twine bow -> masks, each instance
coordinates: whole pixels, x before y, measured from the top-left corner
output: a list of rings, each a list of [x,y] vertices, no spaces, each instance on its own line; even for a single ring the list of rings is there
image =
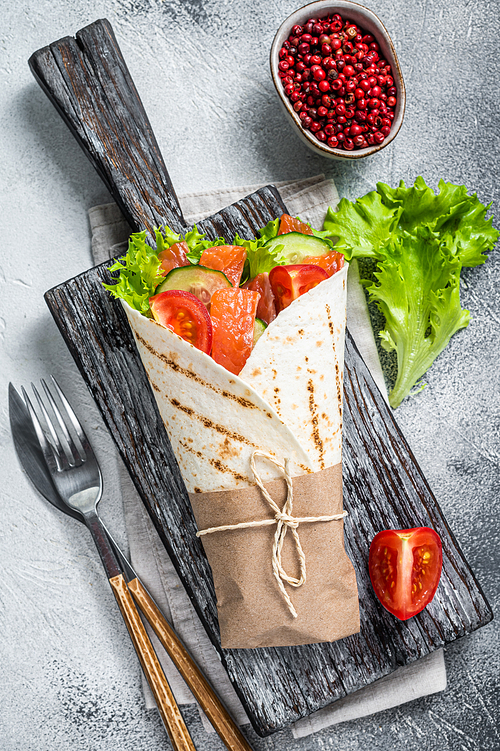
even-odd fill
[[[208,528],[197,532],[198,537],[216,532],[220,532],[246,528],[266,526],[276,524],[272,553],[272,569],[282,595],[292,616],[296,618],[297,614],[289,595],[285,588],[284,582],[294,587],[301,587],[306,581],[306,561],[298,533],[299,524],[304,523],[325,522],[343,519],[347,515],[346,511],[338,514],[315,517],[296,517],[292,516],[293,504],[293,486],[290,471],[290,461],[287,457],[284,465],[265,453],[257,450],[252,453],[250,464],[256,483],[274,513],[274,517],[266,519]],[[258,455],[271,462],[283,472],[287,487],[287,496],[282,511],[278,506],[265,487],[255,465],[255,459]],[[292,577],[287,574],[282,565],[282,548],[289,528],[290,529],[299,561],[299,578]]]

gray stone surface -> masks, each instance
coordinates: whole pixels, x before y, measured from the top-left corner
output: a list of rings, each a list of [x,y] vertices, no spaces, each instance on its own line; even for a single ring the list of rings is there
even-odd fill
[[[439,178],[466,185],[499,214],[498,161],[500,156],[498,98],[500,68],[498,4],[486,0],[446,2],[375,0],[369,4],[389,28],[399,54],[408,90],[408,108],[403,128],[394,143],[375,157],[352,164],[330,162],[314,155],[292,134],[279,107],[268,72],[268,51],[276,28],[297,5],[287,0],[229,2],[225,0],[36,0],[13,3],[1,0],[0,63],[1,200],[0,323],[0,444],[2,448],[0,551],[2,570],[0,581],[0,747],[5,751],[161,749],[169,746],[157,715],[143,710],[138,664],[86,529],[44,504],[20,471],[9,435],[6,394],[9,379],[18,385],[53,372],[78,407],[106,470],[106,491],[101,510],[118,537],[126,544],[110,439],[44,304],[43,292],[51,286],[84,270],[90,262],[87,208],[110,198],[54,109],[31,77],[26,61],[33,51],[103,16],[111,22],[151,120],[178,192],[325,173],[335,178],[340,194],[353,198],[373,188],[378,180],[411,182],[420,174],[435,188]],[[500,257],[497,249],[485,266],[465,271],[462,299],[473,315],[470,327],[458,333],[427,375],[425,391],[401,404],[396,416],[498,617],[500,361]],[[449,687],[443,693],[297,741],[285,730],[265,740],[250,736],[258,751],[340,749],[347,751],[370,749],[494,751],[500,748],[498,720],[499,631],[495,622],[447,649]],[[186,713],[198,748],[210,751],[224,748],[216,735],[207,739],[194,708]]]

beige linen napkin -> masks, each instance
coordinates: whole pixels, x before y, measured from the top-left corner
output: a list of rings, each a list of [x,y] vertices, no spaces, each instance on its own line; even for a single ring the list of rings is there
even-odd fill
[[[244,710],[195,611],[125,468],[120,464],[119,469],[126,524],[132,564],[219,695],[238,723],[243,725],[249,722]],[[446,689],[446,677],[443,650],[439,650],[352,694],[292,725],[293,736],[299,738],[331,725],[371,714]],[[328,206],[336,206],[339,199],[334,183],[321,175],[304,180],[276,183],[291,214],[298,216],[321,229]],[[381,392],[387,397],[384,380],[369,319],[365,295],[360,282],[356,262],[350,265],[347,302],[347,325]],[[89,209],[94,260],[98,264],[124,251],[130,229],[115,203]],[[263,186],[251,185],[240,188],[181,196],[180,200],[187,222],[195,223]],[[196,702],[153,633],[152,638],[170,684],[179,705]],[[156,707],[149,688],[144,681],[145,702],[148,708]],[[213,728],[200,710],[202,720],[207,732]]]

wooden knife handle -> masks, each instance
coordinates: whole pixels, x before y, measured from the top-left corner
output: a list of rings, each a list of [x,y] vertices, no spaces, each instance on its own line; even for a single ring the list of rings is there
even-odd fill
[[[103,18],[78,31],[75,38],[65,37],[34,53],[29,60],[29,66],[38,83],[55,106],[112,194],[134,231],[147,230],[151,236],[154,228],[167,223],[176,233],[185,227],[184,218],[150,123],[117,42],[111,24]]]
[[[174,751],[196,751],[195,747],[167,681],[155,652],[136,608],[132,597],[128,589],[123,575],[112,577],[109,581],[119,606],[144,672],[153,694],[164,724],[172,744]]]
[[[139,580],[135,578],[127,584],[138,605],[150,624],[170,657],[215,729],[228,749],[232,751],[252,751],[250,746],[238,727],[172,628]]]

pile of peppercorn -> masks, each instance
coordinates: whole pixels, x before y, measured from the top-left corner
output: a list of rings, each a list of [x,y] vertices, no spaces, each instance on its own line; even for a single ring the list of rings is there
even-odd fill
[[[336,14],[320,19],[311,19],[303,26],[295,25],[279,52],[279,73],[285,92],[300,120],[303,128],[310,131],[318,141],[324,142],[330,147],[352,151],[383,143],[390,132],[395,115],[396,89],[390,64],[381,57],[379,45],[373,35],[366,33],[357,25]]]

